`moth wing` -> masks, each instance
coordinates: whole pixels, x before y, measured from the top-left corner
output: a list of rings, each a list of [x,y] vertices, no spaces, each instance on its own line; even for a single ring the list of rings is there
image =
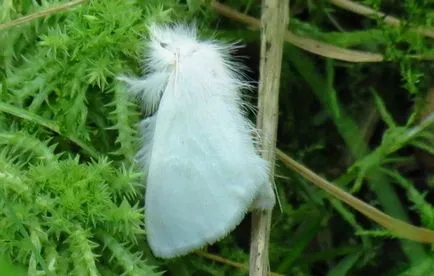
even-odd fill
[[[273,208],[276,202],[276,197],[273,189],[273,185],[272,185],[268,182],[264,182],[260,190],[251,207],[251,209],[256,210],[254,209],[261,210],[269,210]]]
[[[256,179],[241,175],[237,176],[231,173],[223,177],[214,172],[220,170],[211,164],[199,164],[192,162],[173,159],[161,163],[162,169],[157,172],[152,170],[148,179],[146,195],[146,223],[148,239],[155,255],[162,257],[169,257],[178,256],[212,243],[222,238],[240,223],[252,202],[259,186]]]
[[[153,153],[147,183],[145,205],[145,221],[148,240],[151,248],[156,256],[168,258],[182,255],[216,241],[222,238],[239,224],[247,212],[260,191],[268,181],[267,162],[258,156],[251,141],[245,131],[240,131],[236,128],[243,126],[243,122],[236,122],[233,117],[223,118],[210,122],[203,119],[202,112],[198,112],[198,115],[190,114],[185,118],[179,115],[175,116],[177,122],[170,125],[170,135],[161,136],[160,129],[157,129],[154,142]],[[175,122],[167,118],[158,118],[163,122]],[[160,108],[158,116],[165,116]],[[163,127],[157,121],[157,128]]]
[[[117,77],[118,80],[123,82],[127,85],[129,94],[136,97],[140,99],[146,112],[150,113],[151,112],[157,109],[162,93],[166,85],[167,79],[167,73],[152,73],[147,76],[143,79],[133,77],[121,76]]]

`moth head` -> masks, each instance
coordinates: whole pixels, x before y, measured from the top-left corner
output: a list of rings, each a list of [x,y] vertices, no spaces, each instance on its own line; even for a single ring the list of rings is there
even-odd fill
[[[150,40],[148,52],[147,66],[152,70],[158,71],[165,70],[172,70],[176,63],[194,54],[198,50],[200,43],[197,39],[195,28],[189,27],[184,25],[164,26],[151,25],[149,28],[150,32]]]

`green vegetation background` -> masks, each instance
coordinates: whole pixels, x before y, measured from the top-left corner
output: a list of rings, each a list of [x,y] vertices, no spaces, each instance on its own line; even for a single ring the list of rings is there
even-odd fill
[[[147,246],[143,226],[143,187],[140,181],[141,174],[131,162],[138,147],[136,125],[142,116],[138,103],[128,97],[125,89],[114,77],[123,74],[139,75],[147,24],[195,20],[204,37],[214,36],[225,41],[241,40],[246,46],[241,52],[252,71],[251,78],[257,78],[259,43],[259,33],[242,24],[220,16],[200,0],[177,1],[94,0],[77,8],[0,32],[0,231],[0,275],[156,275],[164,271],[169,275],[247,275],[246,271],[192,254],[186,257],[165,262],[153,258]],[[410,57],[414,55],[433,57],[432,40],[410,31],[415,26],[433,26],[434,4],[427,0],[367,0],[358,2],[401,18],[404,24],[399,27],[384,24],[381,18],[366,18],[335,7],[328,1],[312,1],[292,0],[290,30],[298,34],[347,48],[383,53],[388,61],[379,63],[352,63],[335,61],[308,53],[287,43],[284,50],[280,106],[278,147],[327,178],[364,200],[396,217],[434,230],[433,159],[434,149],[431,112],[434,99],[432,88],[432,62]],[[397,239],[278,163],[277,187],[282,208],[274,211],[270,243],[270,264],[274,272],[290,275],[434,275],[434,247]],[[230,236],[207,250],[228,260],[247,264],[250,226],[248,217]],[[3,0],[0,4],[0,24],[54,5],[62,1]],[[260,17],[260,1],[248,0],[221,1],[236,10]]]

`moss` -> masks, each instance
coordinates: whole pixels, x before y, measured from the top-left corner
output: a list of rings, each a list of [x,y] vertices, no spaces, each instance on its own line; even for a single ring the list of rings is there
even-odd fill
[[[138,105],[115,79],[118,75],[140,72],[147,24],[195,20],[203,35],[230,41],[242,39],[248,45],[240,54],[249,56],[248,63],[253,77],[257,76],[259,34],[232,20],[219,15],[204,1],[153,0],[147,1],[120,0],[95,1],[0,32],[0,218],[0,253],[5,261],[5,270],[8,261],[25,268],[30,275],[152,275],[164,270],[173,275],[246,275],[245,271],[192,255],[174,261],[156,262],[147,247],[143,227],[143,195],[142,174],[132,163],[137,147],[137,124],[142,115]],[[381,17],[366,18],[337,7],[326,1],[291,1],[291,32],[350,49],[381,53],[387,61],[379,63],[343,63],[305,52],[287,43],[284,54],[280,104],[278,147],[354,194],[395,217],[434,229],[431,168],[423,163],[420,154],[433,155],[432,119],[425,108],[432,82],[430,57],[434,56],[432,39],[413,30],[421,26],[433,28],[434,10],[429,1],[410,0],[398,1],[357,1],[379,11],[392,14],[401,20],[401,26],[386,25]],[[299,176],[278,163],[276,180],[282,208],[274,212],[270,250],[270,263],[273,271],[287,275],[359,275],[370,273],[385,275],[429,275],[434,264],[433,251],[425,246],[397,239],[360,215],[311,185]],[[239,263],[247,263],[249,224],[247,220],[225,239],[208,250]],[[54,1],[3,1],[0,5],[0,24],[62,2]],[[230,0],[223,3],[237,10],[259,18],[261,9],[259,0]]]

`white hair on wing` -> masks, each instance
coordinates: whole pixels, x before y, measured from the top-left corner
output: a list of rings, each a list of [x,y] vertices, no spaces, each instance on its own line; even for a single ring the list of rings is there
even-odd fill
[[[139,123],[139,127],[141,138],[140,145],[140,149],[137,153],[135,157],[136,161],[140,164],[140,166],[143,170],[146,176],[148,172],[150,161],[152,156],[153,136],[155,131],[155,127],[157,115],[157,113],[153,114],[153,115],[146,118]]]
[[[242,91],[253,87],[246,74],[247,68],[232,55],[242,46],[237,43],[227,44],[216,41],[199,40],[196,28],[180,24],[168,26],[149,25],[149,35],[150,39],[143,61],[146,75],[141,79],[123,78],[144,102],[144,107],[155,111],[154,115],[143,120],[140,124],[142,145],[136,157],[147,174],[145,206],[145,224],[149,243],[155,255],[162,257],[170,257],[182,255],[221,239],[236,227],[250,208],[271,209],[274,204],[274,194],[268,184],[269,168],[268,162],[259,155],[255,145],[259,137],[253,123],[246,118],[248,108],[253,107],[243,100]],[[201,200],[192,200],[196,195],[201,195]]]
[[[215,49],[221,56],[221,60],[229,75],[231,81],[236,87],[236,95],[238,98],[236,103],[239,110],[233,112],[237,112],[241,111],[243,116],[248,116],[249,111],[256,115],[257,111],[257,107],[245,100],[246,97],[243,92],[246,91],[252,91],[255,87],[257,82],[250,80],[247,74],[250,70],[242,61],[245,57],[237,55],[238,50],[246,46],[237,41],[231,43],[218,41],[219,40],[208,40],[203,42],[205,44]],[[247,126],[252,136],[253,141],[257,147],[261,137],[258,129],[253,125],[255,124],[249,122]]]
[[[231,112],[244,116],[248,115],[249,111],[255,114],[257,110],[255,106],[244,99],[243,91],[251,91],[255,86],[253,81],[249,80],[247,73],[250,69],[241,62],[242,57],[236,54],[240,48],[245,47],[238,41],[227,43],[216,40],[199,40],[195,25],[178,24],[166,25],[158,25],[152,24],[148,27],[150,40],[147,44],[144,57],[142,64],[143,70],[146,74],[144,78],[127,77],[123,76],[118,78],[128,84],[130,93],[136,96],[142,103],[146,114],[150,114],[158,109],[158,105],[164,90],[167,85],[170,75],[173,69],[167,61],[173,54],[174,49],[169,49],[176,43],[180,44],[184,43],[203,48],[208,48],[218,54],[217,60],[210,60],[209,63],[221,63],[227,76],[223,76],[226,83],[219,83],[221,89],[234,92],[235,102],[235,106]],[[258,151],[262,151],[258,146],[261,139],[260,131],[248,119],[243,119],[245,126],[239,129],[247,130]],[[146,123],[142,122],[145,127],[140,127],[144,131],[149,128]],[[139,154],[142,158],[145,151],[143,147]],[[206,95],[191,95],[194,97],[203,97]],[[141,134],[149,138],[151,136],[143,133]],[[189,98],[189,93],[184,96]],[[164,46],[169,47],[167,50]]]

